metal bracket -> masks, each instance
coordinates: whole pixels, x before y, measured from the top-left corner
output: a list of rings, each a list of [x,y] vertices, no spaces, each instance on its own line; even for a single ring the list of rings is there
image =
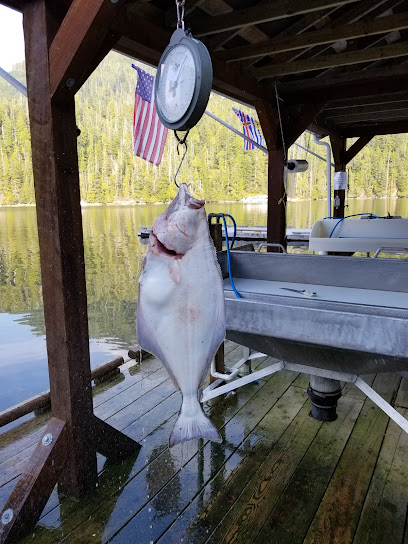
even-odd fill
[[[378,248],[372,258],[374,259],[377,258],[380,253],[385,251],[395,253],[408,253],[408,248],[388,247],[381,247],[379,248]]]
[[[286,248],[281,244],[277,243],[260,243],[256,252],[257,253],[259,253],[262,247],[279,247],[282,251],[283,253],[287,254]]]
[[[408,420],[405,418],[386,401],[368,384],[362,378],[356,374],[338,372],[314,367],[281,361],[280,361],[246,376],[232,381],[225,385],[217,387],[217,382],[213,383],[202,392],[201,402],[205,402],[216,397],[270,375],[282,370],[290,370],[296,372],[352,383],[354,384],[369,398],[380,408],[403,430],[408,434]],[[236,364],[243,364],[241,361]]]

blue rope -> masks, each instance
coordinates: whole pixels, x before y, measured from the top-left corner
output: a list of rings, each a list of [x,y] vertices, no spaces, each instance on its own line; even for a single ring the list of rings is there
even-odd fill
[[[353,214],[340,219],[333,228],[329,236],[329,238],[331,238],[334,231],[337,227],[343,220],[351,217],[362,216],[368,215],[376,218],[380,218],[379,217],[372,213],[368,212],[365,213]]]
[[[236,223],[234,219],[231,215],[227,214],[219,213],[218,216],[223,219],[225,233],[226,245],[227,257],[229,278],[231,286],[237,298],[243,298],[236,289],[232,278],[231,269],[230,249],[232,249],[236,236]],[[229,243],[227,227],[225,217],[229,217],[232,221],[234,226],[234,234],[232,242],[229,248]]]

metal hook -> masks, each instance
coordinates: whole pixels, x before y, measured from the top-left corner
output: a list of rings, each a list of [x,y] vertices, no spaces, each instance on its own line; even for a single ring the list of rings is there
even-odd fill
[[[178,189],[179,187],[179,186],[177,182],[177,177],[178,173],[186,155],[188,148],[187,143],[186,141],[182,141],[177,144],[177,151],[178,155],[180,154],[179,151],[179,146],[184,144],[185,150],[180,162],[175,174],[174,178],[174,182]]]

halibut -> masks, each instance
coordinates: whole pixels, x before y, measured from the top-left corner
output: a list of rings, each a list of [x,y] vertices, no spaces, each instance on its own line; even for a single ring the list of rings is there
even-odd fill
[[[203,200],[197,200],[190,195],[186,184],[181,184],[176,197],[154,223],[150,236],[139,284],[137,315],[137,336],[140,346],[161,360],[175,385],[182,393],[182,403],[178,418],[170,435],[169,446],[195,438],[205,438],[217,442],[222,440],[218,431],[205,414],[199,401],[200,390],[216,352],[225,337],[225,315],[223,283],[213,243],[210,236]]]

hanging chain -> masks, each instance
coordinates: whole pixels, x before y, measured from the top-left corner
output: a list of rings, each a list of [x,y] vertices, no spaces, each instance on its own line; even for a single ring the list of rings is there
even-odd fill
[[[182,28],[184,31],[185,26],[184,25],[184,18],[185,4],[185,0],[174,0],[176,1],[177,19],[177,29]]]

